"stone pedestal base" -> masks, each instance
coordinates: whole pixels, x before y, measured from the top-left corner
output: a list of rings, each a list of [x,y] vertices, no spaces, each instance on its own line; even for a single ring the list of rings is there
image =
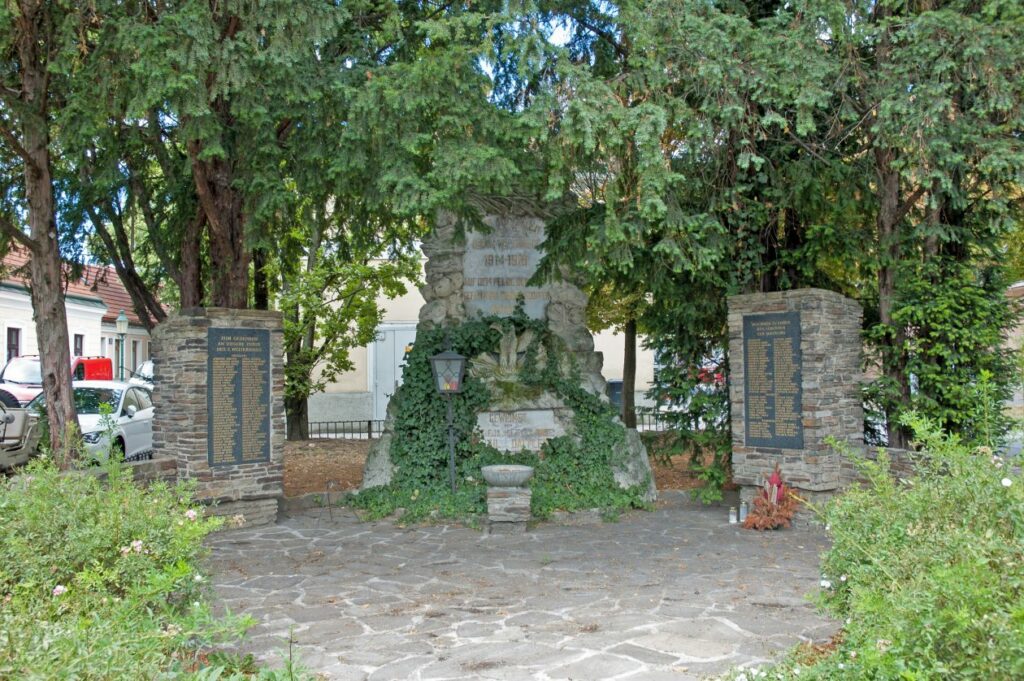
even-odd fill
[[[522,524],[525,528],[525,523],[531,519],[531,489],[523,487],[489,487],[487,492],[488,520],[493,529],[496,525],[515,524]]]
[[[226,525],[227,528],[272,524],[276,522],[279,510],[279,500],[275,498],[231,501],[206,506],[206,515],[211,516],[225,517],[228,521]]]

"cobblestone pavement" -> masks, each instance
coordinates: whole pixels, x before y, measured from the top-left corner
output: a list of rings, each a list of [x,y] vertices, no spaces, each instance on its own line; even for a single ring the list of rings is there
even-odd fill
[[[211,567],[217,595],[229,610],[249,613],[259,620],[241,649],[266,660],[281,660],[291,631],[298,661],[324,678],[343,680],[458,679],[631,679],[646,681],[699,679],[737,665],[754,666],[803,640],[827,640],[837,627],[817,614],[804,597],[818,587],[817,559],[826,542],[819,532],[803,529],[760,534],[728,525],[724,507],[705,508],[689,502],[682,493],[663,493],[655,512],[631,512],[612,524],[575,516],[570,523],[542,523],[525,534],[484,536],[479,530],[452,526],[396,527],[392,522],[360,522],[350,510],[311,511],[291,516],[274,526],[225,532],[213,538]]]

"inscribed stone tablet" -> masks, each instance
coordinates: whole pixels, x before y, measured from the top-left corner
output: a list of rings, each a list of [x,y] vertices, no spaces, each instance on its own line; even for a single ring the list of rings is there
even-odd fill
[[[802,389],[800,312],[744,315],[743,321],[745,433],[745,441],[748,446],[787,449],[803,449],[802,412]]]
[[[271,374],[270,367],[270,331],[265,329],[210,328],[208,334],[208,456],[210,466],[270,461]]]
[[[512,314],[518,296],[524,296],[524,311],[531,318],[543,320],[550,294],[543,288],[527,286],[526,282],[534,275],[541,258],[539,247],[545,237],[542,222],[530,219],[498,221],[489,233],[473,232],[467,234],[466,248],[463,260],[464,278],[463,296],[466,313],[474,317],[478,312],[484,315],[508,316]]]
[[[566,434],[565,430],[556,418],[553,409],[537,410],[500,411],[496,410],[478,413],[478,426],[486,443],[501,451],[516,453],[524,449],[538,453],[546,440]]]

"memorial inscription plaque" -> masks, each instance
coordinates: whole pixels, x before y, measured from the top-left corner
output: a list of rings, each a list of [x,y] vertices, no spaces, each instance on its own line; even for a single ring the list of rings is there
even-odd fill
[[[208,453],[210,466],[234,465],[251,462],[264,462],[270,459],[271,368],[270,359],[270,331],[265,329],[210,328],[208,334]]]
[[[486,411],[478,414],[478,426],[485,442],[501,451],[516,453],[525,449],[534,452],[539,452],[544,443],[551,438],[565,435],[565,430],[556,418],[553,409],[530,409],[513,411]]]
[[[801,350],[800,312],[787,312],[743,316],[745,435],[746,446],[788,449],[803,449]]]
[[[550,296],[543,288],[527,286],[527,282],[535,273],[541,258],[540,245],[545,238],[543,226],[539,223],[518,221],[513,223],[498,222],[489,233],[474,232],[468,233],[464,258],[464,278],[463,294],[466,313],[471,316],[480,313],[484,315],[508,316],[513,313],[518,295],[524,297],[524,312],[533,319],[543,319]]]

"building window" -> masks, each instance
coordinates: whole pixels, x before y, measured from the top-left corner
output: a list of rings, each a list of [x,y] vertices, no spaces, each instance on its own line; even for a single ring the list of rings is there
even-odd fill
[[[134,371],[138,367],[140,362],[139,357],[139,348],[140,342],[137,340],[133,340],[131,344],[131,363],[129,368]]]
[[[13,358],[21,355],[21,329],[17,328],[7,328],[7,359],[8,361]]]
[[[73,356],[84,356],[84,334],[74,334],[73,339]]]

